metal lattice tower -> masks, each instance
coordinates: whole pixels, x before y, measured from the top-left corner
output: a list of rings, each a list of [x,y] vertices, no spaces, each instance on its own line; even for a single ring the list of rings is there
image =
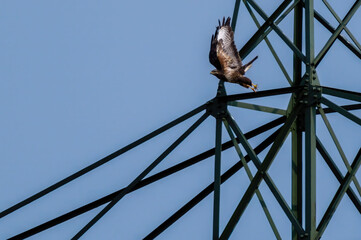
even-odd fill
[[[292,226],[292,239],[308,239],[312,240],[321,238],[341,200],[346,194],[361,215],[361,187],[355,175],[361,163],[361,147],[351,163],[347,158],[327,117],[328,113],[337,113],[361,126],[361,119],[349,111],[361,109],[360,103],[340,106],[333,101],[329,100],[328,96],[361,102],[361,93],[332,88],[323,85],[317,74],[317,68],[335,42],[339,41],[346,47],[344,51],[350,51],[361,60],[361,46],[346,26],[361,4],[361,0],[356,0],[342,20],[326,0],[321,0],[340,24],[334,27],[315,11],[313,0],[284,0],[269,17],[254,0],[243,0],[243,3],[256,24],[258,29],[239,52],[242,60],[264,40],[267,44],[291,87],[233,95],[227,95],[223,82],[219,83],[217,94],[215,98],[138,140],[111,154],[36,194],[1,212],[0,218],[4,217],[126,152],[199,113],[204,112],[202,116],[126,187],[28,230],[13,237],[10,239],[22,239],[36,234],[73,218],[100,206],[106,205],[94,218],[75,235],[73,239],[78,239],[127,194],[137,190],[210,157],[214,156],[214,181],[146,236],[145,239],[152,239],[156,237],[214,191],[213,197],[213,239],[228,239],[254,195],[258,198],[260,202],[265,202],[258,187],[263,180],[270,190]],[[214,117],[216,121],[215,148],[209,150],[151,176],[146,177],[157,165],[199,126],[207,117]],[[251,181],[228,222],[223,230],[219,229],[220,203],[220,186],[236,173],[244,168]],[[267,172],[289,134],[292,138],[292,195],[290,207]],[[316,216],[316,151],[318,151],[340,184],[325,212],[317,225]],[[233,106],[282,115],[280,117],[244,134],[228,110],[229,105]],[[316,134],[316,114],[321,116],[347,169],[347,173],[344,176]],[[289,76],[267,37],[271,31],[275,32],[292,51],[293,57],[293,75]],[[241,102],[243,100],[282,95],[290,94],[290,101],[286,110]],[[319,53],[315,53],[314,24],[315,19],[332,34]],[[232,147],[235,148],[241,160],[221,175],[221,152]],[[293,41],[286,36],[278,25],[292,11],[294,16]],[[248,140],[276,127],[279,128],[257,146],[253,148]],[[266,205],[261,204],[267,218],[276,238],[282,239]],[[235,29],[241,1],[236,0],[232,21],[232,28]],[[222,122],[230,137],[230,141],[222,143]],[[251,161],[257,169],[257,173],[253,176],[248,166]],[[263,161],[257,155],[271,145]],[[266,21],[260,25],[253,11]],[[350,37],[353,43],[349,42],[346,37],[341,34],[343,31]],[[246,155],[242,153],[239,143],[245,149]],[[349,186],[353,182],[356,192]],[[301,51],[304,40],[305,51]]]

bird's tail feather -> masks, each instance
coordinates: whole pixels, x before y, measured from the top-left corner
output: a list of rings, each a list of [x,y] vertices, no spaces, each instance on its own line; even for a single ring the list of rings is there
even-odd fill
[[[254,58],[248,63],[243,66],[244,72],[247,72],[252,65],[252,63],[259,57],[257,56]]]

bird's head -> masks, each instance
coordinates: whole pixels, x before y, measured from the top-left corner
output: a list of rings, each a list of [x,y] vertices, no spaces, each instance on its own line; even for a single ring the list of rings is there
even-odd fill
[[[225,80],[223,79],[225,78],[223,73],[216,69],[213,70],[209,73],[215,76],[221,80]]]
[[[218,73],[218,70],[215,69],[211,71],[210,74],[215,75],[215,77]]]

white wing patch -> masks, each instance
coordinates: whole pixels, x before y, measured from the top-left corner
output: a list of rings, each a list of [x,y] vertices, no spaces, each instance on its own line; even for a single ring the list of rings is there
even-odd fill
[[[218,33],[217,40],[218,42],[220,39],[224,39],[228,37],[226,36],[229,35],[228,32],[225,27],[221,27]]]
[[[224,27],[221,27],[218,33],[217,40],[218,41],[222,40],[223,41],[223,45],[224,49],[230,49],[228,48],[232,47],[233,38],[232,37],[232,33],[229,31],[231,30],[230,27],[226,26],[227,27],[222,26]]]

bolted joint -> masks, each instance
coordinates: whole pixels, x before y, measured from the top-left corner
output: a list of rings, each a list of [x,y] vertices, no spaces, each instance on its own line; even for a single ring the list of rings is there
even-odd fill
[[[216,98],[207,103],[207,112],[214,117],[218,119],[223,118],[225,118],[227,114],[227,102],[219,100],[220,99]]]
[[[320,86],[314,86],[306,84],[303,91],[302,96],[299,102],[306,105],[307,106],[315,106],[320,103],[322,93],[321,88]]]
[[[307,239],[308,237],[308,233],[305,233],[300,235],[300,239]]]

